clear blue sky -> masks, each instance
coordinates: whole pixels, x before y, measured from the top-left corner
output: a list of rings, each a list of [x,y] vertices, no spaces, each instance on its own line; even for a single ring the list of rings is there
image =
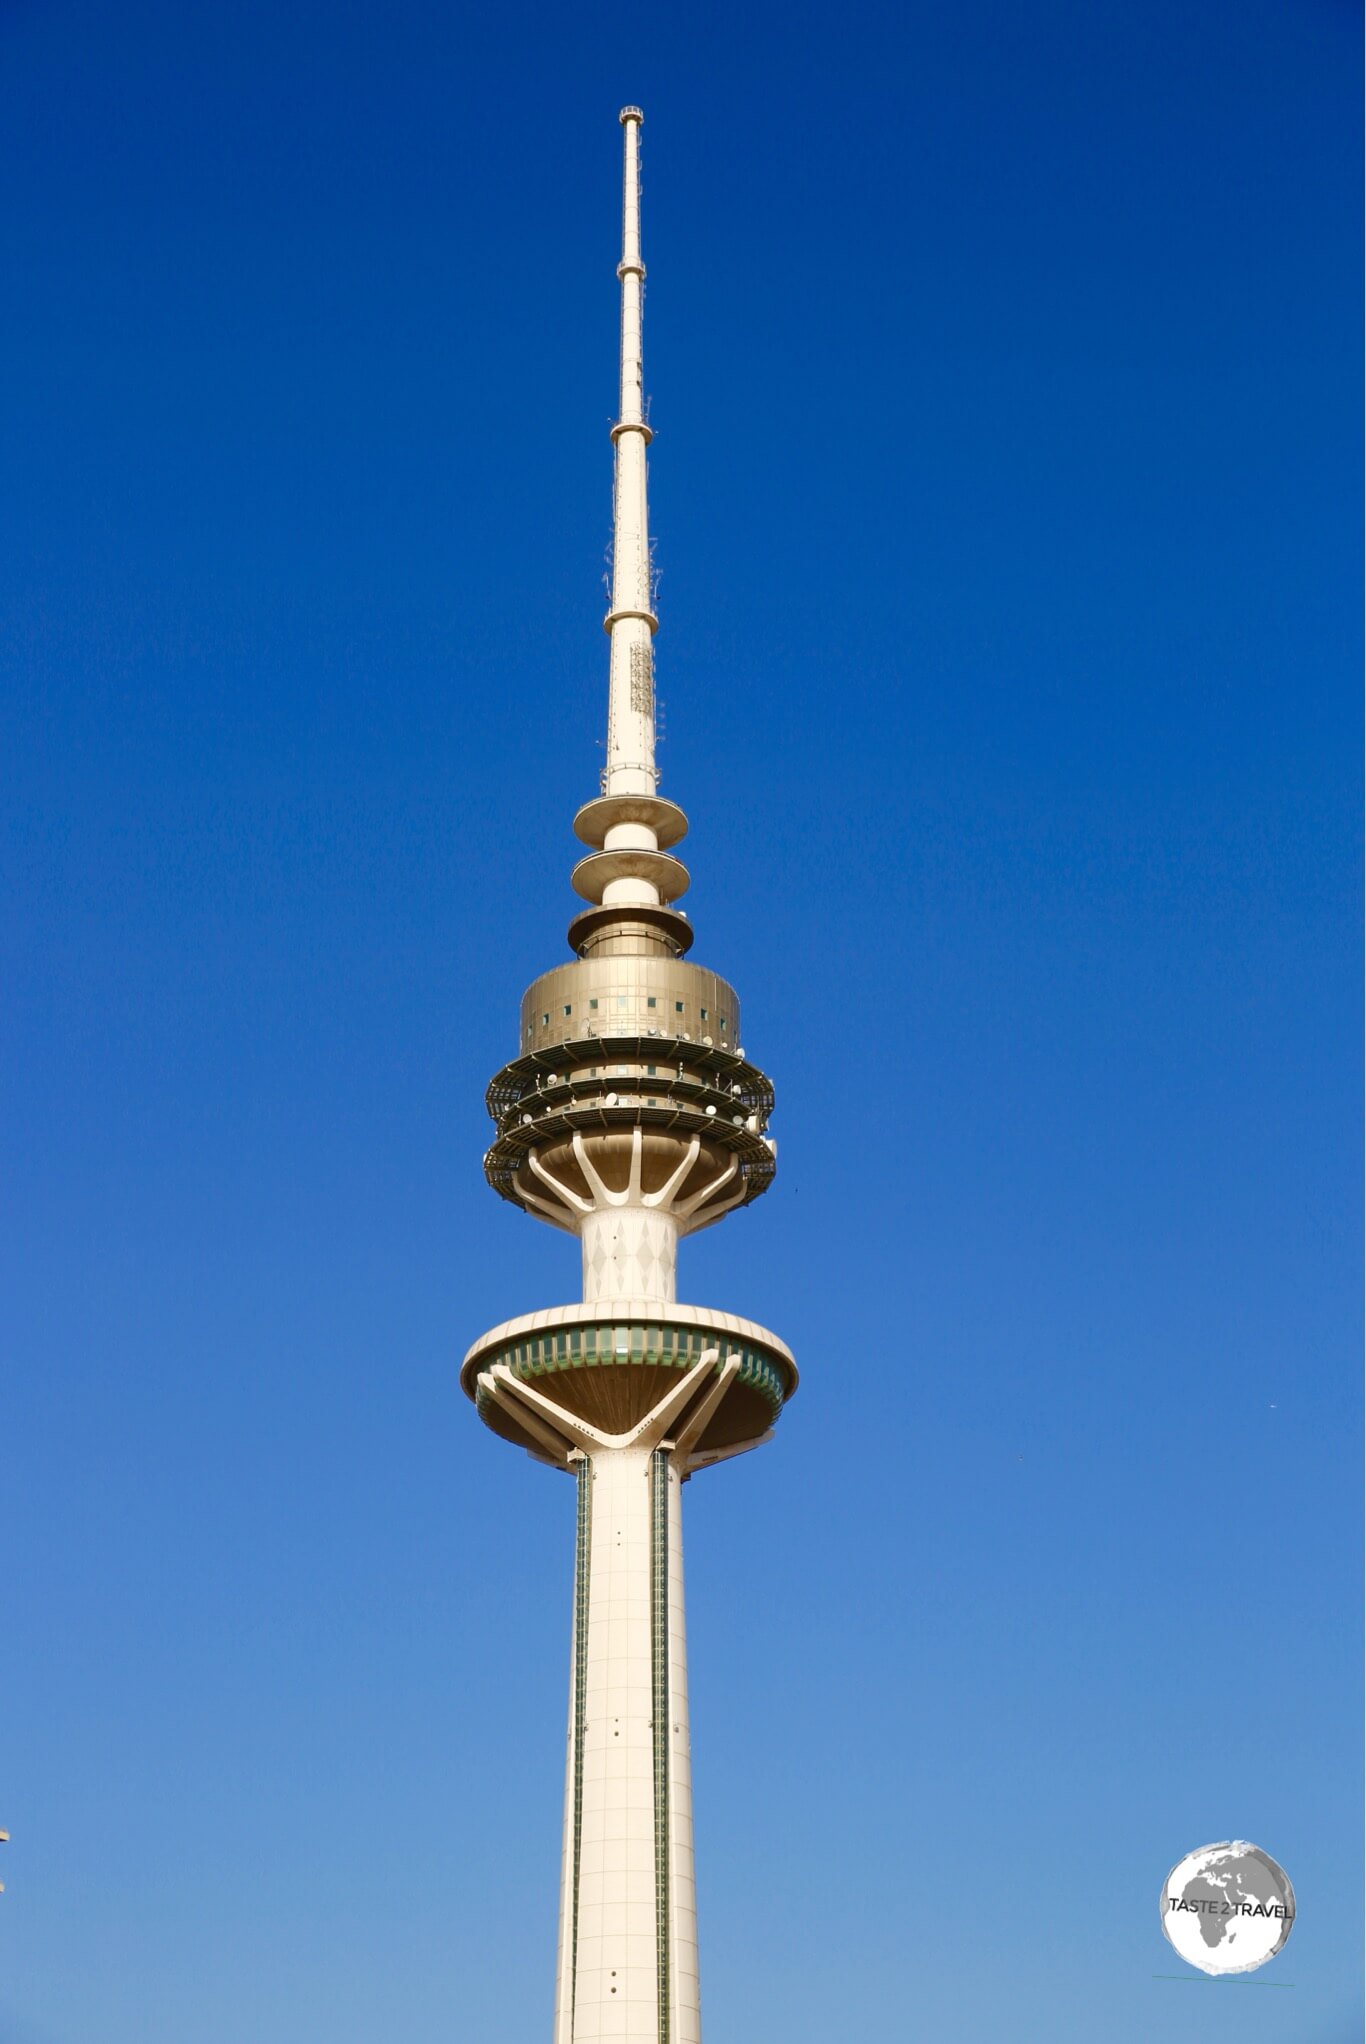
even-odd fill
[[[643,105],[665,790],[688,807],[697,958],[739,981],[748,1047],[777,1080],[780,1178],[758,1208],[684,1250],[682,1295],[757,1317],[791,1341],[804,1381],[771,1449],[689,1486],[688,1563],[707,2044],[1347,2044],[1359,2035],[1360,17],[1348,0],[548,8],[11,3],[0,16],[5,852],[2,1759],[1,2044],[520,2044],[549,2037],[568,1646],[571,1491],[481,1430],[455,1381],[466,1342],[505,1315],[576,1295],[574,1249],[497,1202],[481,1181],[484,1082],[514,1047],[522,986],[564,955],[573,808],[597,786],[614,375],[620,103]],[[1189,1848],[1249,1835],[1291,1871],[1301,1919],[1266,1988],[1186,1979],[1158,1933],[1159,1883]]]

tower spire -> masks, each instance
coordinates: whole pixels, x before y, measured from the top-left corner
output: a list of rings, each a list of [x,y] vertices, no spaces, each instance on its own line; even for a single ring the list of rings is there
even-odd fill
[[[687,869],[669,851],[687,832],[683,810],[658,796],[655,758],[654,613],[647,491],[647,449],[653,436],[645,417],[643,390],[642,311],[645,268],[641,253],[640,200],[641,108],[627,105],[619,116],[624,133],[622,222],[619,417],[610,432],[615,451],[612,601],[604,622],[610,644],[607,749],[601,796],[578,811],[575,832],[594,852],[575,867],[571,884],[591,906],[574,918],[568,935],[581,957],[600,950],[684,955],[693,940],[687,917],[672,906],[690,884]]]
[[[628,105],[620,114],[624,135],[622,253],[617,271],[621,289],[619,418],[612,432],[615,450],[613,569],[611,608],[605,621],[611,644],[607,760],[604,793],[618,795],[653,795],[656,791],[653,643],[657,622],[652,605],[646,450],[652,435],[644,417],[642,333],[644,266],[641,256],[639,163],[642,111]]]

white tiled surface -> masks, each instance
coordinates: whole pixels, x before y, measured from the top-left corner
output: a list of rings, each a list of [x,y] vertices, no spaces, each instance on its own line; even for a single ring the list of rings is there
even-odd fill
[[[649,1515],[649,1455],[635,1451],[613,1451],[594,1457],[592,1502],[578,1964],[574,2044],[592,2044],[609,2037],[655,2043],[657,2035],[654,1965],[653,1784],[651,1729]]]
[[[671,1868],[672,2044],[701,2044],[696,1912],[682,1533],[682,1483],[671,1467],[669,1481],[669,1564]]]
[[[584,1303],[611,1301],[623,1296],[639,1297],[657,1305],[672,1302],[675,1296],[678,1222],[672,1213],[639,1205],[603,1206],[582,1218],[581,1235]]]
[[[573,1891],[574,1749],[576,1663],[574,1629],[571,1623],[564,1824],[557,1958],[554,2044],[573,2044],[571,1986]]]
[[[659,2044],[655,1919],[653,1739],[651,1717],[649,1454],[634,1450],[612,1450],[594,1456],[580,1874],[577,1986],[572,2032],[567,2024],[567,1969],[562,1965],[558,2044]],[[696,1949],[679,1482],[670,1482],[671,1784],[673,1899],[673,2044],[699,2044]]]

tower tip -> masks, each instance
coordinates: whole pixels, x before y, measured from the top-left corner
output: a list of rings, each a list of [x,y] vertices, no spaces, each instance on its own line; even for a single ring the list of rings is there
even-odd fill
[[[618,120],[624,125],[631,121],[643,125],[643,111],[639,106],[629,105],[621,109]]]

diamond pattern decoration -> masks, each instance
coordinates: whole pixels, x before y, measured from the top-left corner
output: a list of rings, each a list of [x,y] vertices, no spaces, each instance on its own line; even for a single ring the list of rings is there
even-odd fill
[[[589,1299],[620,1298],[671,1300],[675,1292],[676,1235],[669,1218],[646,1209],[600,1209],[583,1228],[584,1296]]]

